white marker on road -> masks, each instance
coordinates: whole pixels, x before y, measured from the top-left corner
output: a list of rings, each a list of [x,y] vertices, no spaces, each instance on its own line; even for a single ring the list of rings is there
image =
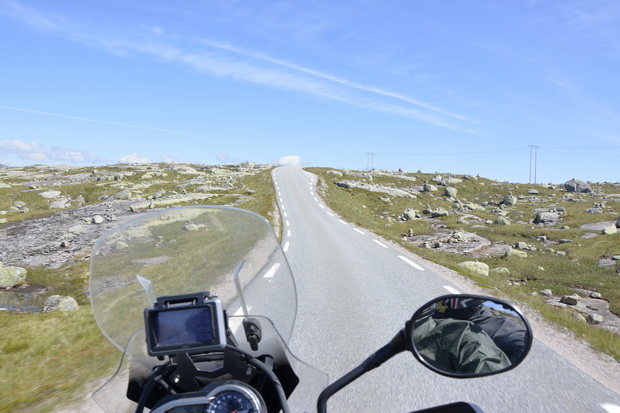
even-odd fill
[[[333,217],[335,216],[331,213],[329,211],[328,213],[327,211],[328,215],[329,215]]]
[[[287,232],[287,237],[290,237],[291,236],[291,232],[289,229]]]
[[[290,244],[290,242],[286,242],[283,248],[283,251],[286,252],[288,251]]]
[[[403,256],[399,256],[399,258],[408,264],[421,271],[424,271],[424,268],[423,268],[414,262]]]
[[[339,222],[345,225],[348,225],[348,223],[344,221],[339,219]]]
[[[459,294],[461,293],[457,290],[449,286],[444,286],[445,289],[449,292],[453,294]]]
[[[323,205],[319,204],[319,205],[321,209],[325,209],[325,207]]]
[[[388,247],[389,249],[389,247],[379,241],[375,239],[373,239],[373,242],[377,243],[380,246],[387,249]]]
[[[264,278],[272,278],[278,269],[280,265],[280,263],[275,263],[269,270],[265,275]]]
[[[288,220],[286,220],[286,226],[290,226],[290,224]]]
[[[364,235],[366,234],[362,231],[356,228],[352,228],[355,229],[353,230],[363,235]]]
[[[619,406],[607,403],[603,403],[605,404],[601,404],[601,407],[609,413],[620,413],[620,408]]]

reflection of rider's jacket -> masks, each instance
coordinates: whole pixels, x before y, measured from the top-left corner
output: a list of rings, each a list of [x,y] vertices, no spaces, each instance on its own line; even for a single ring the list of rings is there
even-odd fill
[[[492,372],[509,367],[511,362],[501,349],[497,347],[493,341],[485,332],[478,328],[471,322],[463,320],[447,319],[434,319],[430,317],[428,319],[414,328],[412,337],[419,354],[432,365],[441,370],[456,373],[468,374]]]
[[[520,325],[514,320],[506,316],[500,316],[494,315],[488,307],[484,305],[480,305],[463,310],[447,310],[443,315],[448,318],[466,319],[470,321],[487,333],[493,340],[505,353],[511,361],[515,361],[521,358],[526,347],[527,333],[525,327]]]

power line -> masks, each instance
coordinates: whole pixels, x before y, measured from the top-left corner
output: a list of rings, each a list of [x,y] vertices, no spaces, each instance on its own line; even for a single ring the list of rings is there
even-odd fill
[[[537,179],[536,175],[537,169],[537,154],[539,147],[540,146],[533,145],[529,145],[530,153],[530,157],[529,178],[529,182],[531,185],[532,181],[532,157],[534,157],[534,182],[536,185]]]

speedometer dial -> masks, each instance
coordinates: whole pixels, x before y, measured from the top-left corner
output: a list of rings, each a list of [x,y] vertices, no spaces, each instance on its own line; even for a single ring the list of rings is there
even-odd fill
[[[244,385],[235,383],[221,385],[210,393],[208,398],[209,402],[207,409],[207,413],[262,413],[266,411],[261,397],[251,389]]]

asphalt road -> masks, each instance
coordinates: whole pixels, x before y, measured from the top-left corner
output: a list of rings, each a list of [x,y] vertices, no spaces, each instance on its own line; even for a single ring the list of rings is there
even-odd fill
[[[274,170],[274,180],[283,221],[282,246],[295,276],[298,293],[298,307],[297,320],[290,347],[299,358],[327,373],[332,382],[356,366],[393,337],[418,307],[438,296],[453,292],[465,293],[431,270],[416,262],[416,257],[367,231],[344,221],[326,207],[315,191],[316,177],[298,168],[285,167]],[[328,407],[330,412],[361,411],[409,411],[457,401],[465,401],[476,404],[486,412],[620,412],[620,395],[596,381],[540,341],[536,339],[528,358],[513,371],[485,378],[462,380],[443,377],[428,370],[416,361],[411,354],[403,353],[360,379],[331,398]]]

